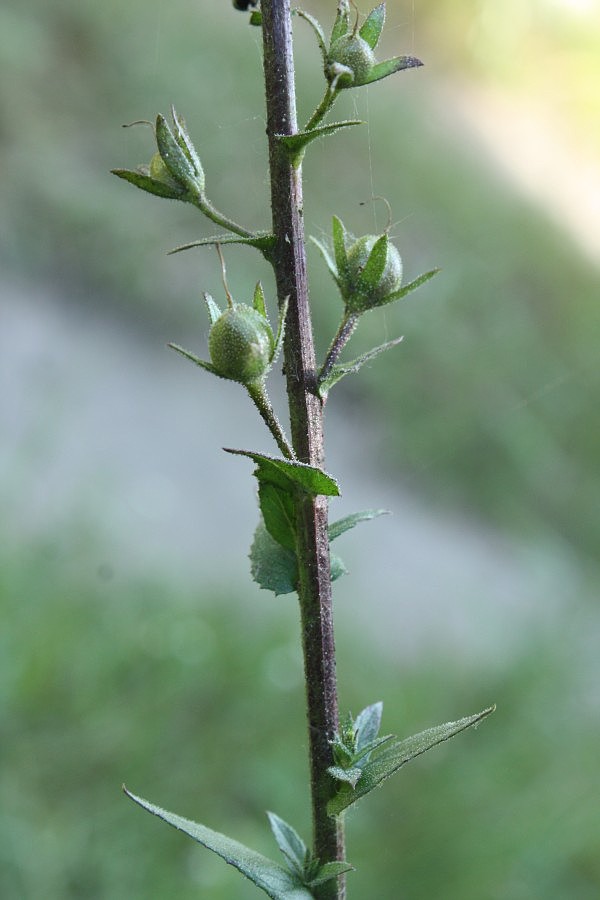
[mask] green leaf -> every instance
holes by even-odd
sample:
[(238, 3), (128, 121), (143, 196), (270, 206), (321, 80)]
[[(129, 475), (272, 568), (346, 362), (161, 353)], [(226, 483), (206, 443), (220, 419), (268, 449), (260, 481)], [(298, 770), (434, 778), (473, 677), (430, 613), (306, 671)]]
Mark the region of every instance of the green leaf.
[(356, 765), (362, 769), (366, 764), (372, 752), (390, 741), (394, 736), (390, 734), (375, 738), (365, 744), (358, 750), (357, 750), (352, 759), (352, 765)]
[(262, 13), (258, 10), (253, 10), (250, 15), (249, 24), (253, 26), (262, 26)]
[(201, 180), (197, 176), (191, 163), (175, 138), (165, 118), (159, 114), (156, 121), (156, 139), (160, 155), (168, 170), (175, 180), (188, 190), (192, 196), (198, 197), (202, 191)]
[(285, 334), (285, 327), (288, 307), (289, 305), (289, 296), (287, 296), (280, 305), (278, 313), (278, 318), (277, 333), (275, 339), (275, 343), (272, 362), (275, 362), (282, 348)]
[(253, 298), (253, 307), (263, 318), (267, 319), (265, 299), (264, 293), (260, 280), (256, 285)]
[(346, 230), (342, 222), (337, 216), (333, 216), (332, 225), (333, 240), (335, 261), (337, 268), (338, 276), (343, 276), (347, 267), (347, 262), (346, 241), (347, 235)]
[(296, 591), (298, 582), (298, 571), (296, 555), (276, 542), (267, 530), (262, 517), (255, 531), (253, 542), (250, 550), (251, 572), (253, 580), (258, 584), (260, 588), (272, 591), (276, 596), (288, 594)]
[(177, 247), (171, 250), (168, 255), (172, 255), (186, 250), (198, 247), (211, 246), (218, 244), (243, 244), (251, 246), (257, 249), (268, 258), (268, 254), (272, 251), (275, 245), (275, 238), (273, 234), (268, 232), (258, 232), (250, 237), (243, 237), (232, 234), (226, 234), (213, 236), (188, 243)]
[(403, 337), (400, 337), (375, 348), (352, 361), (347, 363), (339, 363), (334, 365), (328, 375), (319, 382), (319, 393), (322, 399), (326, 399), (331, 387), (347, 375), (357, 373), (364, 364), (370, 361), (383, 352), (395, 346), (403, 341)]
[(332, 766), (327, 769), (328, 774), (337, 781), (350, 785), (354, 789), (363, 772), (363, 768), (353, 767), (345, 768), (337, 766)]
[(144, 809), (186, 834), (230, 864), (274, 900), (314, 900), (313, 894), (305, 887), (287, 870), (277, 863), (237, 841), (205, 826), (167, 811), (133, 794), (124, 788), (126, 795)]
[(254, 452), (229, 448), (224, 448), (226, 452), (236, 455), (246, 456), (254, 461), (258, 467), (253, 473), (259, 481), (271, 483), (290, 492), (297, 488), (311, 495), (339, 496), (340, 492), (337, 482), (329, 475), (320, 469), (297, 461), (290, 461)]
[(191, 165), (195, 175), (196, 181), (201, 191), (204, 189), (205, 179), (203, 168), (200, 159), (188, 134), (183, 118), (179, 116), (173, 105), (171, 108), (172, 116), (175, 127), (175, 137), (179, 145), (183, 151)]
[(371, 520), (380, 516), (390, 514), (388, 509), (374, 509), (363, 511), (349, 515), (329, 525), (329, 538), (330, 542), (334, 540), (347, 531), (355, 527), (359, 522)]
[(360, 86), (365, 85), (387, 77), (401, 70), (423, 66), (423, 64), (420, 60), (414, 57), (406, 56), (400, 56), (375, 64), (366, 76), (360, 80)]
[(307, 857), (307, 849), (306, 845), (292, 826), (291, 826), (278, 816), (271, 812), (267, 812), (272, 831), (278, 846), (283, 855), (290, 865), (293, 872), (297, 873), (301, 879), (304, 877), (304, 870)]
[(344, 861), (333, 861), (324, 864), (319, 868), (316, 875), (309, 881), (308, 886), (312, 888), (338, 877), (346, 873), (354, 870), (353, 866)]
[(292, 552), (296, 553), (296, 512), (294, 496), (288, 491), (268, 482), (259, 482), (258, 496), (260, 508), (267, 531), (276, 542)]
[(330, 46), (334, 44), (337, 40), (347, 34), (350, 29), (349, 7), (348, 0), (339, 0), (337, 10), (337, 14), (333, 26), (330, 38)]
[[(377, 738), (380, 729), (383, 709), (383, 703), (380, 701), (366, 707), (359, 713), (354, 721), (354, 726), (356, 737), (356, 746), (357, 750), (361, 750), (368, 744)], [(387, 512), (383, 510), (375, 512)]]
[(297, 168), (302, 161), (306, 147), (316, 139), (331, 135), (343, 128), (356, 125), (365, 124), (359, 120), (346, 120), (345, 121), (322, 125), (306, 131), (301, 131), (291, 135), (276, 135), (279, 142), (285, 147), (291, 162)]
[(385, 12), (386, 14), (385, 1), (372, 10), (359, 30), (360, 37), (364, 39), (369, 46), (374, 50), (379, 40), (385, 20)]
[(396, 741), (369, 760), (362, 770), (362, 775), (353, 790), (349, 785), (343, 785), (338, 792), (329, 802), (327, 807), (329, 815), (336, 816), (367, 794), (396, 772), (405, 764), (435, 746), (447, 740), (468, 728), (475, 726), (494, 711), (495, 707), (491, 707), (477, 714), (432, 728), (401, 741)]
[(356, 287), (356, 291), (360, 293), (369, 294), (378, 288), (386, 265), (389, 240), (387, 234), (383, 234), (374, 244), (372, 248), (367, 261), (357, 281)]
[(194, 354), (178, 345), (170, 342), (167, 346), (176, 351), (183, 356), (202, 368), (219, 377), (223, 377), (213, 364), (202, 360)]
[(402, 288), (386, 296), (377, 306), (383, 306), (400, 299), (412, 292), (428, 281), (441, 271), (440, 268), (435, 268), (419, 276), (415, 279), (407, 284)]
[(326, 58), (327, 50), (325, 36), (321, 26), (317, 19), (310, 14), (298, 8), (293, 10), (293, 14), (297, 15), (304, 19), (312, 28), (316, 36), (323, 58)]
[(112, 169), (111, 173), (141, 189), (153, 195), (169, 199), (180, 200), (184, 198), (186, 193), (184, 188), (178, 186), (171, 186), (162, 181), (153, 178), (140, 172), (123, 169)]
[(208, 312), (211, 325), (213, 325), (220, 317), (222, 313), (218, 306), (214, 300), (211, 295), (205, 292), (204, 297)]
[(329, 270), (339, 288), (338, 274), (337, 269), (330, 255), (329, 251), (323, 243), (313, 236), (310, 237), (311, 241), (316, 245), (324, 259)]

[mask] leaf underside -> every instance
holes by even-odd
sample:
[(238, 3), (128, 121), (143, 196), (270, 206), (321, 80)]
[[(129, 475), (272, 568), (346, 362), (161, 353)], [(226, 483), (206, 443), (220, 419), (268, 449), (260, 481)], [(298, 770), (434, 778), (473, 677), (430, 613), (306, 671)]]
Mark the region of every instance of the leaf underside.
[(292, 593), (297, 589), (298, 577), (297, 561), (295, 552), (287, 549), (277, 542), (269, 533), (262, 518), (255, 531), (249, 555), (251, 566), (251, 576), (261, 589), (270, 590), (277, 596)]
[(290, 461), (254, 452), (229, 448), (224, 448), (227, 453), (245, 456), (253, 460), (257, 466), (254, 474), (260, 482), (269, 482), (285, 490), (292, 491), (297, 488), (311, 495), (340, 496), (339, 486), (333, 477), (316, 467), (296, 461)]
[(369, 760), (362, 770), (362, 774), (354, 789), (348, 784), (343, 784), (333, 798), (329, 801), (327, 809), (330, 816), (337, 816), (382, 783), (408, 762), (435, 746), (445, 741), (470, 727), (475, 726), (494, 711), (495, 707), (491, 707), (479, 713), (459, 720), (434, 727), (403, 740), (396, 740), (391, 745), (388, 741), (383, 749)]
[(172, 255), (180, 252), (198, 247), (211, 246), (218, 244), (242, 244), (254, 247), (259, 250), (264, 254), (267, 253), (273, 249), (275, 242), (274, 236), (268, 232), (259, 232), (250, 237), (246, 237), (230, 234), (215, 235), (210, 237), (200, 239), (177, 247), (169, 251), (167, 255)]
[(277, 863), (231, 838), (193, 821), (167, 811), (133, 794), (124, 788), (126, 795), (141, 807), (189, 836), (206, 848), (218, 855), (226, 862), (231, 865), (274, 900), (314, 900), (314, 895), (305, 887), (288, 871)]
[(332, 368), (328, 375), (319, 383), (319, 393), (323, 400), (326, 398), (332, 386), (347, 375), (357, 373), (365, 363), (369, 362), (383, 352), (395, 346), (403, 341), (403, 336), (374, 348), (356, 359), (347, 363), (336, 363)]
[(306, 131), (300, 131), (292, 135), (275, 135), (280, 143), (284, 145), (290, 157), (295, 164), (302, 159), (305, 148), (314, 140), (334, 134), (341, 129), (351, 126), (365, 124), (360, 120), (348, 120), (319, 126)]
[(163, 198), (179, 200), (184, 198), (185, 194), (185, 190), (177, 185), (171, 186), (150, 176), (140, 172), (124, 169), (112, 169), (111, 173), (144, 191)]

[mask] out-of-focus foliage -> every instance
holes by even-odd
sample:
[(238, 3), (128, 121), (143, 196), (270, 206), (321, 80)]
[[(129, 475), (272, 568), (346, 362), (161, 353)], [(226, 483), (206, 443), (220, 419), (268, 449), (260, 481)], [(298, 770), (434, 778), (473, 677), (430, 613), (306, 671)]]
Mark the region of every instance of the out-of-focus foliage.
[[(296, 604), (256, 592), (250, 603), (233, 600), (221, 588), (177, 595), (163, 584), (97, 577), (91, 554), (73, 532), (69, 550), (37, 546), (1, 562), (0, 604), (12, 627), (0, 634), (0, 702), (3, 710), (0, 752), (0, 883), (3, 900), (94, 900), (176, 896), (186, 900), (202, 896), (217, 900), (256, 897), (256, 889), (185, 836), (172, 832), (130, 805), (120, 792), (121, 783), (203, 821), (276, 858), (264, 810), (273, 808), (308, 836), (301, 659), (295, 638)], [(384, 727), (405, 735), (502, 697), (502, 705), (491, 721), (411, 764), (386, 791), (376, 792), (348, 816), (348, 859), (358, 867), (349, 884), (358, 898), (376, 878), (378, 900), (521, 898), (543, 895), (548, 900), (593, 900), (600, 885), (597, 845), (600, 813), (593, 787), (597, 779), (597, 699), (592, 691), (596, 666), (593, 640), (575, 661), (566, 650), (589, 620), (564, 621), (565, 650), (556, 652), (555, 635), (544, 635), (523, 662), (482, 675), (451, 659), (413, 669), (388, 663), (341, 632), (339, 639), (342, 704), (355, 712), (367, 702), (384, 699)], [(388, 835), (389, 849), (381, 853), (381, 830)]]

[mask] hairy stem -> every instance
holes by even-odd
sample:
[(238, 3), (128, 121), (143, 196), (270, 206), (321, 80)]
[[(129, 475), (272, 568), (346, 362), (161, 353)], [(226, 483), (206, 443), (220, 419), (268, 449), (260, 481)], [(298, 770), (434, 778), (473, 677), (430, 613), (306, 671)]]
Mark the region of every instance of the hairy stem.
[(338, 91), (328, 86), (320, 104), (315, 110), (306, 125), (304, 130), (308, 131), (314, 129), (323, 119), (337, 98)]
[(283, 455), (288, 459), (294, 459), (294, 453), (276, 416), (265, 387), (262, 382), (255, 382), (247, 386), (247, 391), (258, 410), (265, 423), (269, 429)]
[(339, 356), (355, 329), (358, 322), (358, 315), (346, 312), (341, 321), (340, 325), (327, 353), (325, 361), (319, 375), (320, 381), (326, 378), (335, 364)]
[[(280, 305), (289, 296), (284, 352), (284, 358), (293, 448), (299, 460), (317, 466), (323, 466), (324, 458), (322, 405), (317, 395), (315, 356), (308, 296), (304, 239), (301, 167), (294, 168), (276, 138), (276, 134), (293, 134), (297, 132), (290, 7), (289, 0), (262, 0), (264, 60), (273, 223), (276, 245), (273, 261)], [(325, 770), (332, 764), (330, 741), (338, 727), (338, 711), (331, 595), (327, 504), (325, 496), (307, 497), (298, 504), (298, 527), (299, 593), (306, 687), (313, 825), (313, 850), (322, 862), (344, 859), (344, 839), (342, 822), (327, 815), (326, 805), (334, 790), (334, 783)], [(324, 900), (344, 900), (345, 883), (341, 878), (322, 885), (316, 895)]]
[(243, 237), (254, 237), (254, 234), (241, 226), (234, 221), (218, 211), (203, 195), (202, 197), (196, 200), (195, 205), (201, 210), (204, 215), (210, 219), (216, 224), (221, 226), (231, 232)]

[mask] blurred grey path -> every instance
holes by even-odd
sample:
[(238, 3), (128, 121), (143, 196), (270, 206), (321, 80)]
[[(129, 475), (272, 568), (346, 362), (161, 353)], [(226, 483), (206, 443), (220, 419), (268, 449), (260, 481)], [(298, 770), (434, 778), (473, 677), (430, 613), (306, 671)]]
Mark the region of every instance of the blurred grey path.
[[(164, 341), (136, 335), (132, 325), (97, 315), (24, 284), (3, 284), (0, 294), (0, 493), (4, 552), (40, 537), (49, 542), (88, 535), (98, 573), (160, 575), (181, 583), (217, 584), (222, 576), (237, 591), (257, 591), (249, 583), (247, 553), (257, 516), (250, 464), (221, 452), (222, 445), (275, 452), (257, 416), (237, 385), (213, 380), (166, 349)], [(506, 652), (518, 649), (543, 622), (546, 628), (571, 595), (576, 572), (563, 554), (517, 544), (482, 524), (433, 510), (399, 484), (364, 476), (368, 435), (333, 405), (326, 418), (329, 446), (328, 469), (340, 479), (344, 496), (334, 502), (333, 519), (362, 508), (387, 507), (394, 515), (359, 526), (335, 545), (351, 572), (334, 586), (339, 615), (368, 632), (390, 652), (412, 653), (441, 646), (464, 656), (502, 659)], [(190, 350), (199, 347), (191, 335)]]

